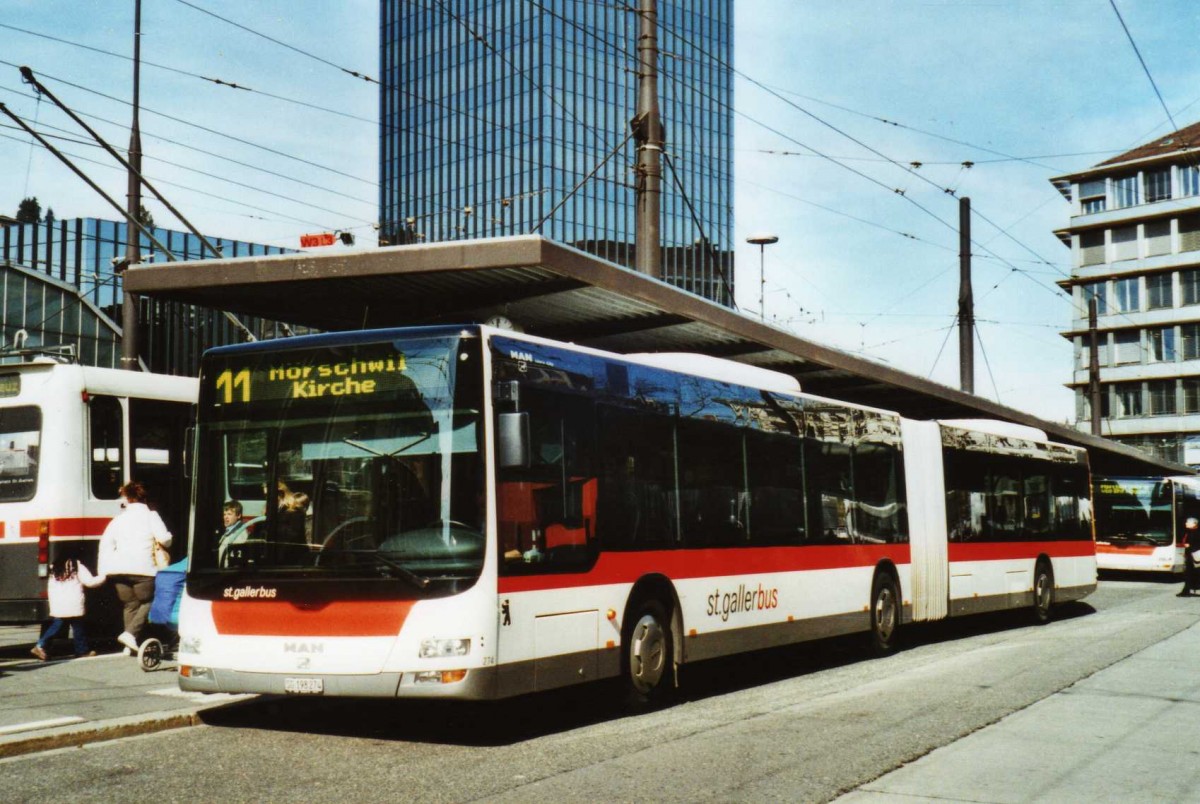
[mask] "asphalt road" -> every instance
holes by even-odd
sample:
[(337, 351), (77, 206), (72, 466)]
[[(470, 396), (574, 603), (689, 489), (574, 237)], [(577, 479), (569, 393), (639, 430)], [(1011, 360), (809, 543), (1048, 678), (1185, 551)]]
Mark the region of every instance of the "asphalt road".
[(0, 762), (0, 785), (6, 801), (375, 801), (828, 801), (941, 746), (947, 745), (1200, 621), (1200, 599), (1175, 599), (1176, 585), (1120, 580), (1104, 582), (1095, 596), (1066, 608), (1046, 627), (1033, 626), (1024, 612), (907, 629), (907, 648), (886, 659), (870, 659), (857, 640), (840, 640), (745, 656), (689, 668), (683, 701), (667, 709), (632, 716), (614, 709), (604, 686), (487, 705), (438, 705), (372, 701), (286, 700), (237, 707), (208, 718), (206, 726), (17, 758)]

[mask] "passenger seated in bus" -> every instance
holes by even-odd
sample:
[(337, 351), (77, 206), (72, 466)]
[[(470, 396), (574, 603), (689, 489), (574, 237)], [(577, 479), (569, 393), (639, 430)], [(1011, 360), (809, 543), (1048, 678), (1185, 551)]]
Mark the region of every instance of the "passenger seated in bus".
[(282, 480), (277, 483), (278, 517), (278, 530), (280, 541), (290, 543), (298, 543), (305, 540), (305, 524), (309, 502), (309, 497), (305, 493), (291, 490), (287, 484)]

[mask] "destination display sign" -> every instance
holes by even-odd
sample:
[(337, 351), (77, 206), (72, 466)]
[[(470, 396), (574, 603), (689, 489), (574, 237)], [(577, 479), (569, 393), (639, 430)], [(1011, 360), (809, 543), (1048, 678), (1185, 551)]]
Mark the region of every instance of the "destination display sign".
[(268, 401), (329, 399), (339, 397), (367, 397), (414, 389), (413, 379), (409, 375), (409, 358), (398, 349), (380, 353), (341, 357), (324, 352), (299, 356), (293, 355), (267, 356), (251, 365), (227, 366), (217, 372), (209, 379), (215, 392), (214, 401), (219, 405), (233, 405)]

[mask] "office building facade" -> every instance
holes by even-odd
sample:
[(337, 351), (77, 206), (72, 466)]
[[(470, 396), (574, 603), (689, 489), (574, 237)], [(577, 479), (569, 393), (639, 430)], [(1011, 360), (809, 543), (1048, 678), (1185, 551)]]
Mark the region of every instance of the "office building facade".
[(1074, 314), (1070, 329), (1063, 333), (1074, 345), (1074, 372), (1069, 386), (1075, 390), (1077, 427), (1085, 430), (1091, 427), (1089, 302), (1096, 301), (1101, 434), (1168, 460), (1200, 467), (1200, 124), (1195, 124), (1080, 172), (1051, 179), (1072, 204), (1071, 224), (1057, 233), (1072, 251), (1071, 278), (1058, 283), (1072, 294)]
[[(635, 146), (630, 125), (636, 108), (638, 15), (629, 4), (608, 4), (585, 0), (463, 0), (453, 3), (414, 4), (396, 0), (381, 0), (381, 242), (392, 244), (538, 233), (625, 265), (633, 265), (635, 216)], [(659, 98), (666, 134), (662, 187), (663, 280), (726, 305), (733, 301), (732, 128), (732, 0), (659, 0)]]
[[(5, 347), (13, 345), (20, 330), (27, 346), (71, 345), (81, 364), (120, 368), (122, 282), (116, 264), (125, 254), (126, 223), (92, 218), (76, 218), (24, 224), (13, 222), (0, 226), (0, 333)], [(139, 309), (141, 359), (149, 371), (196, 377), (200, 355), (205, 348), (246, 340), (246, 329), (259, 339), (284, 334), (278, 323), (242, 316), (236, 324), (224, 313), (171, 302), (141, 298)], [(154, 236), (181, 261), (210, 257), (193, 234), (155, 227)], [(211, 241), (227, 257), (290, 253), (289, 249), (217, 238)], [(141, 247), (144, 262), (164, 261), (154, 245), (143, 236)]]

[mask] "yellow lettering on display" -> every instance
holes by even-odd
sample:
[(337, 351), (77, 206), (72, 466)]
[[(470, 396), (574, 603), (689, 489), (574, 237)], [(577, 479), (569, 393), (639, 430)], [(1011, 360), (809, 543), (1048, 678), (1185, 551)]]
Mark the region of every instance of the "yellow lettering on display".
[[(269, 398), (309, 399), (374, 394), (379, 389), (380, 375), (407, 372), (406, 356), (400, 353), (384, 357), (302, 365), (288, 364), (269, 366), (264, 373), (255, 373), (259, 383), (265, 382), (273, 386), (280, 383), (283, 388), (265, 395)], [(242, 401), (249, 401), (249, 369), (232, 376), (228, 370), (217, 379), (218, 389), (224, 391), (226, 402), (232, 401), (239, 379), (242, 384)]]

